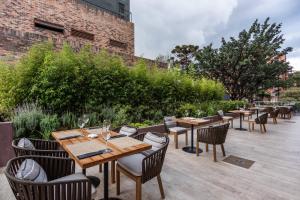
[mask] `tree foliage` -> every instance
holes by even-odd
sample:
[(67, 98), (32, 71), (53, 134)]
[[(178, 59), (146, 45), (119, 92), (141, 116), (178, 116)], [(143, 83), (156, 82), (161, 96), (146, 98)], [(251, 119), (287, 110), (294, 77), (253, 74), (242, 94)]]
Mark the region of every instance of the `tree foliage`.
[(280, 59), (280, 57), (285, 55), (293, 49), (289, 47), (281, 49), (285, 40), (281, 32), (282, 24), (272, 23), (269, 22), (269, 17), (261, 24), (256, 20), (248, 30), (244, 30), (240, 32), (237, 38), (231, 37), (228, 41), (223, 38), (222, 39), (220, 48), (213, 48), (212, 44), (205, 47), (197, 52), (196, 59), (201, 70), (201, 74), (213, 79), (221, 81), (224, 85), (231, 99), (240, 99), (245, 98), (252, 99), (257, 92), (270, 87), (277, 86), (275, 87), (281, 86), (282, 82), (279, 77), (281, 75), (291, 70), (289, 63), (284, 60)]
[(199, 48), (199, 46), (191, 45), (184, 45), (180, 46), (178, 45), (171, 51), (172, 55), (171, 60), (175, 65), (179, 65), (183, 71), (188, 71), (193, 63), (194, 63), (195, 56)]

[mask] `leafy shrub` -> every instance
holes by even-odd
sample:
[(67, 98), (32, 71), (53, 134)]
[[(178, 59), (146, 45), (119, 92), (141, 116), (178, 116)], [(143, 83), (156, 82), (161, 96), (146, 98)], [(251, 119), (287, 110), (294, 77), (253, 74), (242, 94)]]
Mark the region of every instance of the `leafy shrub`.
[(60, 127), (60, 122), (57, 116), (58, 115), (52, 115), (46, 114), (42, 111), (43, 110), (34, 104), (25, 104), (22, 106), (18, 107), (15, 111), (13, 119), (13, 123), (15, 130), (15, 137), (23, 137), (40, 138), (49, 139), (51, 133)]
[(40, 122), (41, 134), (43, 138), (49, 140), (52, 132), (56, 130), (60, 127), (60, 122), (58, 117), (56, 116), (58, 115), (47, 115), (42, 118)]
[[(47, 43), (33, 46), (27, 54), (20, 61), (16, 66), (9, 70), (5, 68), (5, 75), (0, 75), (0, 84), (8, 82), (7, 86), (0, 89), (0, 107), (13, 108), (26, 102), (37, 102), (39, 106), (54, 113), (61, 115), (67, 112), (80, 113), (85, 110), (90, 113), (95, 112), (99, 113), (104, 112), (100, 115), (113, 119), (114, 111), (107, 109), (102, 110), (103, 105), (111, 107), (118, 105), (128, 105), (132, 108), (139, 111), (139, 122), (147, 119), (173, 113), (176, 108), (183, 103), (199, 103), (204, 101), (221, 100), (224, 95), (224, 88), (220, 83), (210, 80), (205, 79), (195, 80), (189, 76), (181, 73), (175, 70), (166, 70), (154, 68), (149, 69), (144, 62), (139, 62), (132, 68), (127, 68), (119, 57), (110, 55), (105, 52), (94, 54), (89, 47), (83, 48), (80, 52), (76, 53), (67, 44), (59, 51), (54, 51), (53, 45)], [(14, 91), (13, 94), (5, 95), (8, 91)]]

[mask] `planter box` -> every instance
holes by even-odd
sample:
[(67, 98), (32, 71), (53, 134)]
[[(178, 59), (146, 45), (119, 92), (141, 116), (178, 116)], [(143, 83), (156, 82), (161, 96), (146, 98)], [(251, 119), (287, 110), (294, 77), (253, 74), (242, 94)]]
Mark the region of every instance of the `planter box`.
[(11, 146), (13, 138), (13, 130), (12, 123), (10, 122), (0, 122), (0, 145), (1, 149), (0, 156), (0, 167), (6, 166), (7, 161), (15, 156), (12, 148)]
[(156, 125), (143, 128), (138, 128), (138, 133), (149, 132), (165, 133), (166, 133), (165, 129), (164, 124), (158, 124), (160, 125)]

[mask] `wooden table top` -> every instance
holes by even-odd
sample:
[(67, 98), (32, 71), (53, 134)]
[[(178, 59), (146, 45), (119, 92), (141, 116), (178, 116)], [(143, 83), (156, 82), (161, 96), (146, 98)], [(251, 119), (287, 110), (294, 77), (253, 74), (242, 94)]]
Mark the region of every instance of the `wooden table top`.
[(247, 110), (232, 110), (227, 112), (233, 113), (244, 114), (252, 113), (250, 112), (252, 111)]
[(191, 125), (195, 125), (197, 126), (206, 124), (210, 122), (210, 120), (203, 119), (199, 118), (180, 118), (175, 120), (177, 121), (175, 122), (179, 123)]
[[(79, 137), (70, 139), (62, 140), (58, 140), (56, 135), (61, 132), (53, 132), (52, 135), (55, 139), (63, 148), (63, 149), (69, 153), (70, 157), (74, 159), (78, 165), (80, 165), (83, 169), (87, 168), (111, 161), (119, 159), (119, 158), (138, 153), (147, 150), (151, 149), (152, 146), (146, 143), (143, 143), (138, 145), (123, 149), (113, 145), (108, 142), (108, 146), (112, 151), (112, 152), (83, 159), (80, 160), (75, 156), (71, 153), (67, 147), (67, 145), (73, 144), (95, 140), (99, 141), (101, 143), (105, 144), (105, 140), (100, 136), (97, 137), (99, 138), (95, 138), (93, 139), (86, 136), (89, 134), (85, 129), (82, 130), (77, 129), (73, 130), (68, 130), (63, 132), (69, 133), (67, 132), (71, 133), (75, 131), (79, 131), (82, 133), (83, 137)], [(114, 136), (119, 134), (110, 130), (111, 136)]]

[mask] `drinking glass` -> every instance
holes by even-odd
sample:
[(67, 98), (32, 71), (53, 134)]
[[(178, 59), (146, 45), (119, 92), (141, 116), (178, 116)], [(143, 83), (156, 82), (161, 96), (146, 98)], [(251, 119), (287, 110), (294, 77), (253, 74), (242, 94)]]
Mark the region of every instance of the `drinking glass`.
[(106, 151), (108, 151), (108, 147), (107, 144), (108, 140), (112, 137), (111, 136), (110, 132), (106, 132), (105, 138), (104, 138), (106, 142)]
[(84, 122), (86, 125), (89, 121), (89, 115), (85, 114), (82, 116), (82, 117), (84, 121)]
[(81, 117), (79, 118), (78, 119), (78, 125), (80, 129), (84, 129), (83, 128), (85, 125), (85, 123), (82, 117)]

